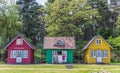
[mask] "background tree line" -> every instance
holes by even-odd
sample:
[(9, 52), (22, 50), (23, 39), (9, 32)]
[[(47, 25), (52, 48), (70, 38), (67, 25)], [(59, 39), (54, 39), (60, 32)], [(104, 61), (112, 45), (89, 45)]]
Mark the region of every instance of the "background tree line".
[[(115, 62), (119, 62), (120, 60), (120, 51), (119, 53), (120, 42), (118, 41), (120, 38), (120, 14), (114, 11), (109, 11), (108, 6), (105, 1), (101, 0), (97, 1), (87, 0), (48, 0), (48, 1), (45, 6), (40, 5), (34, 0), (18, 0), (15, 4), (15, 2), (11, 0), (12, 1), (7, 2), (4, 0), (0, 0), (0, 43), (1, 57), (5, 54), (3, 51), (3, 47), (5, 46), (6, 42), (9, 42), (17, 33), (21, 32), (31, 43), (35, 45), (38, 49), (35, 54), (35, 59), (37, 59), (39, 63), (40, 62), (45, 62), (45, 54), (43, 50), (42, 49), (43, 40), (44, 36), (74, 36), (76, 37), (76, 41), (77, 49), (73, 52), (76, 52), (74, 54), (75, 62), (77, 63), (83, 60), (82, 56), (82, 52), (81, 50), (88, 42), (91, 39), (96, 35), (99, 34), (103, 36), (114, 48), (112, 51), (112, 61)], [(3, 58), (1, 58), (1, 59), (5, 59)], [(41, 56), (40, 54), (41, 52)]]

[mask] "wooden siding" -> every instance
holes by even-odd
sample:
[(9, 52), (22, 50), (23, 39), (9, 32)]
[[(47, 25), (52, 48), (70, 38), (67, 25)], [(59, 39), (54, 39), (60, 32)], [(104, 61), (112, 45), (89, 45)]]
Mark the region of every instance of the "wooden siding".
[(46, 63), (52, 63), (52, 50), (46, 50)]
[(67, 50), (67, 62), (69, 63), (73, 63), (73, 50)]
[[(13, 50), (28, 50), (28, 58), (22, 58), (22, 64), (29, 64), (34, 62), (34, 49), (31, 49), (29, 45), (24, 41), (23, 40), (23, 45), (16, 45), (16, 40), (15, 40), (8, 46), (7, 51), (8, 49), (7, 58), (7, 63), (10, 64), (16, 64), (16, 58), (10, 58), (10, 51)], [(19, 37), (15, 39), (21, 38), (22, 37)]]
[(109, 45), (107, 45), (109, 44), (104, 41), (106, 40), (104, 40), (100, 37), (99, 36), (95, 39), (99, 39), (102, 40), (102, 44), (96, 44), (96, 40), (93, 41), (88, 48), (83, 52), (85, 52), (84, 56), (85, 54), (84, 59), (85, 57), (84, 61), (85, 59), (85, 63), (96, 63), (96, 58), (92, 58), (91, 55), (91, 51), (94, 50), (107, 50), (108, 52), (108, 57), (107, 58), (103, 58), (102, 60), (103, 62), (101, 63), (110, 63), (110, 49), (111, 49)]

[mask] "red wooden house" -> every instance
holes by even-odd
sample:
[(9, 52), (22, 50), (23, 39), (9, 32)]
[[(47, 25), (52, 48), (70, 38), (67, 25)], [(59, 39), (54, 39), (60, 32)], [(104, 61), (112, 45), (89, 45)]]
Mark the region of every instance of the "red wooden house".
[(14, 38), (13, 38), (11, 42), (5, 46), (5, 49), (7, 49), (7, 63), (10, 64), (26, 64), (33, 63), (34, 59), (34, 51), (36, 48), (31, 45), (21, 34), (19, 34)]

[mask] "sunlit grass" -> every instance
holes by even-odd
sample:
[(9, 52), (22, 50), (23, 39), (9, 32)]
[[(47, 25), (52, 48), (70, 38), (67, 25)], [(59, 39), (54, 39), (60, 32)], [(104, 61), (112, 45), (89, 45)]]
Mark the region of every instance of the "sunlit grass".
[(16, 64), (11, 65), (7, 64), (9, 65), (3, 65), (5, 64), (1, 65), (0, 64), (0, 68), (52, 68), (56, 69), (54, 68), (64, 69), (65, 67), (65, 65), (56, 65), (50, 64), (52, 65), (43, 64), (41, 64), (29, 65), (30, 64), (26, 65), (22, 64), (24, 65), (14, 65)]
[(78, 68), (83, 69), (120, 69), (120, 65), (103, 65), (105, 64), (101, 65), (93, 65), (95, 64), (91, 65), (85, 65), (87, 64), (83, 65), (81, 65), (77, 64), (79, 65), (74, 65), (74, 68), (80, 69)]
[(75, 68), (71, 69), (67, 69), (65, 65), (65, 64), (60, 65), (62, 64), (34, 64), (22, 65), (18, 65), (12, 64), (14, 65), (5, 64), (1, 64), (0, 67), (0, 73), (120, 73), (120, 66), (118, 65), (105, 65), (107, 64), (103, 65), (105, 64), (101, 65), (97, 65), (93, 64), (92, 65), (84, 64), (73, 64), (73, 67)]

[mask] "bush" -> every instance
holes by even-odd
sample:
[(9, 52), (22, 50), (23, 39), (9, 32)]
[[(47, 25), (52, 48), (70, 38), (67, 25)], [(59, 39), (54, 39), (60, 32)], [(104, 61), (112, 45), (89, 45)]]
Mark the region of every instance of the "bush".
[(43, 49), (43, 44), (39, 43), (38, 45), (37, 43), (37, 50), (35, 50), (35, 56), (34, 54), (35, 59), (35, 63), (45, 63), (45, 51)]
[(82, 50), (84, 47), (88, 42), (89, 41), (78, 40), (80, 41), (76, 41), (76, 50), (74, 50), (73, 54), (74, 52), (73, 62), (76, 63), (83, 63), (84, 59), (83, 57), (84, 53)]
[(120, 62), (120, 50), (119, 52), (120, 44), (120, 36), (119, 36), (115, 38), (110, 37), (108, 40), (108, 41), (113, 47), (113, 49), (111, 51), (111, 62), (116, 63)]

